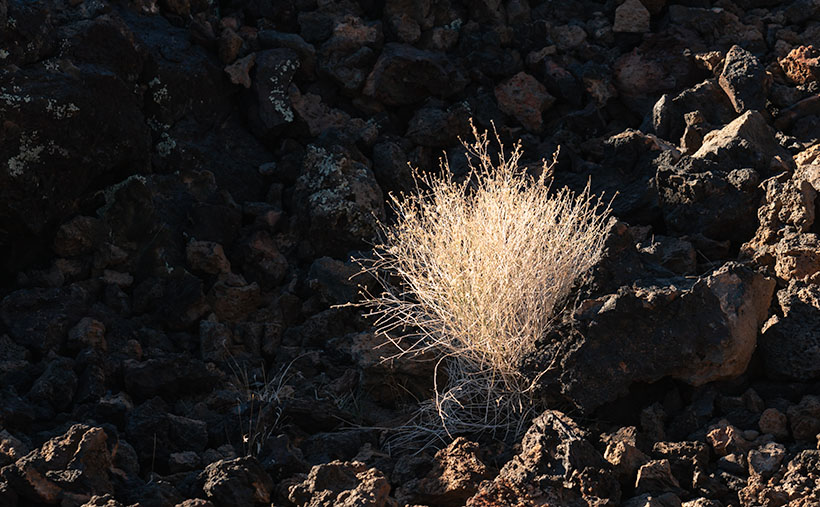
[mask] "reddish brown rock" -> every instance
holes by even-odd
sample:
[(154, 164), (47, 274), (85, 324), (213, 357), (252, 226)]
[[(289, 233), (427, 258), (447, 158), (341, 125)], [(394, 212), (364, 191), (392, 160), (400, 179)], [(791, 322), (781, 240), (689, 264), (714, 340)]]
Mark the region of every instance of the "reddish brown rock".
[(644, 33), (650, 31), (650, 12), (640, 0), (626, 0), (620, 6), (616, 8), (613, 28), (613, 32)]
[(811, 45), (796, 47), (784, 58), (779, 61), (780, 65), (787, 77), (796, 84), (805, 84), (820, 79), (820, 50)]
[(336, 460), (325, 464), (314, 466), (302, 481), (289, 487), (287, 493), (288, 499), (298, 505), (333, 505), (353, 507), (365, 505), (375, 507), (394, 506), (395, 502), (389, 497), (391, 486), (380, 470), (373, 468), (369, 468), (363, 463), (355, 461), (349, 462), (344, 462)]
[(515, 117), (528, 131), (538, 132), (542, 129), (543, 123), (542, 113), (554, 103), (555, 98), (548, 93), (544, 85), (539, 82), (536, 78), (524, 72), (519, 73), (495, 87), (495, 95), (499, 108), (505, 113)]
[(230, 64), (237, 58), (244, 42), (241, 36), (239, 36), (236, 32), (229, 28), (225, 28), (222, 32), (219, 39), (218, 48), (219, 57), (223, 64)]
[(717, 424), (719, 425), (707, 433), (707, 441), (712, 447), (716, 455), (721, 456), (725, 456), (732, 453), (745, 454), (749, 449), (751, 444), (741, 435), (741, 431), (724, 420)]
[(478, 457), (479, 445), (460, 436), (447, 447), (436, 453), (434, 467), (425, 477), (420, 480), (403, 485), (397, 499), (401, 502), (412, 504), (439, 505), (443, 507), (450, 506), (454, 507), (464, 505), (467, 499), (476, 493), (481, 482), (491, 477), (490, 471)]
[(680, 489), (680, 485), (677, 480), (673, 475), (669, 460), (665, 459), (659, 460), (652, 460), (639, 468), (635, 484), (636, 492), (641, 493), (658, 493), (670, 491), (674, 492)]
[(802, 398), (799, 404), (791, 406), (787, 411), (792, 434), (795, 440), (815, 443), (817, 434), (820, 434), (820, 397), (808, 395)]
[(102, 495), (108, 493), (113, 493), (112, 472), (112, 458), (106, 444), (108, 436), (102, 428), (76, 424), (64, 434), (48, 441), (40, 448), (19, 459), (14, 465), (7, 466), (0, 471), (0, 482), (7, 482), (26, 504), (51, 504), (80, 505), (89, 499), (94, 494)]
[(230, 261), (226, 257), (223, 247), (218, 243), (213, 242), (192, 240), (188, 244), (186, 248), (186, 254), (189, 265), (191, 269), (211, 274), (229, 273), (231, 269)]
[(240, 275), (227, 275), (215, 284), (208, 293), (208, 301), (211, 307), (221, 321), (234, 322), (239, 321), (246, 317), (256, 309), (260, 302), (260, 287), (255, 283), (248, 284)]
[(765, 434), (770, 434), (779, 439), (783, 439), (788, 438), (789, 434), (787, 417), (779, 410), (775, 408), (767, 408), (761, 415), (758, 424), (760, 431)]
[(250, 88), (252, 83), (251, 78), (249, 74), (255, 63), (256, 53), (252, 53), (244, 57), (225, 67), (224, 71), (229, 77), (232, 83), (241, 85), (246, 88)]

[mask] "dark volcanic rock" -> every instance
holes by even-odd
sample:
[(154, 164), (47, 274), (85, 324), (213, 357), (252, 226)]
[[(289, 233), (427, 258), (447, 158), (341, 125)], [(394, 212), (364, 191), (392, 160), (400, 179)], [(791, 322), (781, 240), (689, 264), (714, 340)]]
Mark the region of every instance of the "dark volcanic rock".
[(325, 464), (314, 466), (302, 481), (289, 487), (287, 493), (288, 500), (298, 505), (371, 505), (375, 507), (383, 507), (388, 505), (390, 489), (390, 485), (382, 472), (374, 468), (369, 468), (363, 463), (355, 461), (351, 462), (343, 462), (338, 460)]
[(123, 377), (127, 392), (138, 399), (144, 399), (156, 396), (162, 396), (170, 400), (181, 395), (207, 391), (217, 384), (221, 376), (219, 372), (199, 360), (183, 357), (164, 356), (165, 357), (143, 361), (127, 360), (123, 363)]
[(38, 352), (58, 351), (62, 346), (70, 328), (84, 316), (90, 304), (92, 293), (85, 287), (77, 284), (57, 289), (26, 289), (13, 292), (4, 298), (0, 304), (0, 315), (8, 329), (13, 340), (17, 343)]
[[(730, 263), (693, 282), (680, 278), (623, 286), (616, 293), (582, 302), (572, 317), (572, 324), (566, 323), (542, 346), (531, 367), (540, 372), (546, 364), (560, 364), (555, 373), (547, 372), (541, 380), (549, 385), (584, 410), (590, 410), (624, 395), (633, 382), (653, 382), (668, 376), (696, 385), (736, 376), (744, 372), (755, 348), (759, 328), (766, 318), (774, 287), (774, 281), (739, 264)], [(625, 342), (623, 336), (632, 336)]]
[(413, 504), (439, 505), (443, 507), (450, 506), (456, 507), (464, 505), (466, 500), (475, 494), (481, 481), (492, 478), (491, 471), (481, 460), (479, 456), (479, 445), (462, 437), (458, 437), (449, 445), (435, 454), (435, 466), (425, 477), (417, 481), (411, 481), (402, 485), (400, 492), (395, 493), (397, 500), (402, 503)]
[[(482, 507), (496, 505), (534, 505), (543, 504), (566, 505), (588, 505), (589, 501), (597, 500), (617, 503), (620, 498), (620, 489), (605, 460), (586, 438), (585, 432), (571, 419), (561, 412), (549, 410), (537, 417), (521, 441), (521, 452), (503, 466), (499, 474), (492, 482), (485, 482), (477, 494), (467, 501), (467, 507)], [(571, 488), (571, 484), (582, 474), (596, 471), (600, 482), (611, 484), (606, 498), (599, 498)]]
[(203, 490), (207, 498), (213, 502), (217, 507), (226, 507), (240, 505), (268, 505), (271, 501), (274, 485), (270, 477), (262, 468), (258, 461), (252, 457), (244, 457), (231, 460), (224, 460), (211, 463), (201, 475), (205, 482)]
[(294, 200), (298, 215), (317, 254), (325, 254), (340, 258), (349, 251), (365, 246), (364, 242), (374, 237), (377, 231), (377, 221), (384, 218), (384, 206), (383, 195), (372, 172), (367, 166), (351, 157), (345, 150), (335, 147), (330, 150), (311, 144), (304, 161), (303, 173), (297, 182), (294, 192)]
[(695, 159), (719, 163), (726, 170), (750, 167), (762, 173), (769, 173), (772, 160), (775, 156), (784, 154), (762, 115), (755, 111), (747, 111), (719, 130), (713, 131), (706, 135), (702, 146), (691, 157)]
[(102, 428), (78, 424), (71, 427), (64, 435), (51, 439), (40, 448), (19, 459), (16, 463), (0, 470), (0, 476), (23, 501), (33, 504), (55, 504), (60, 503), (81, 504), (93, 494), (113, 493), (112, 457), (106, 443), (108, 436)]
[(765, 110), (768, 80), (765, 69), (755, 56), (735, 44), (726, 55), (723, 71), (719, 77), (719, 84), (732, 102), (736, 112), (742, 113), (748, 110)]
[(45, 402), (57, 411), (62, 411), (71, 406), (78, 383), (78, 378), (74, 371), (74, 361), (67, 358), (54, 357), (48, 361), (48, 365), (43, 373), (33, 385), (29, 393), (29, 398), (36, 402)]
[(291, 107), (288, 91), (292, 79), (300, 65), (300, 61), (298, 55), (290, 49), (283, 48), (263, 51), (256, 55), (256, 70), (252, 88), (255, 100), (249, 115), (259, 134), (266, 135), (271, 130), (294, 121), (294, 113)]
[(758, 188), (760, 177), (758, 172), (750, 168), (736, 169), (726, 173), (718, 171), (692, 172), (691, 165), (685, 161), (672, 168), (667, 166), (659, 167), (656, 180), (665, 224), (676, 234), (701, 234), (716, 241), (729, 240), (739, 244), (751, 238), (756, 228), (756, 218), (760, 195)]
[[(0, 87), (3, 91), (0, 106), (4, 121), (0, 157), (4, 170), (0, 172), (0, 227), (3, 231), (2, 243), (9, 244), (13, 237), (28, 238), (37, 233), (49, 238), (55, 225), (77, 210), (78, 201), (88, 192), (98, 190), (100, 181), (116, 181), (128, 175), (147, 171), (150, 151), (150, 136), (137, 97), (127, 85), (112, 75), (90, 66), (74, 66), (72, 71), (33, 66), (0, 75)], [(11, 267), (31, 262), (31, 258), (13, 257), (13, 252), (4, 252), (4, 263), (11, 263)]]
[(468, 79), (460, 67), (442, 53), (420, 50), (408, 45), (389, 43), (385, 47), (368, 78), (364, 90), (365, 94), (371, 96), (387, 105), (405, 105), (420, 101), (430, 96), (447, 98), (463, 90), (468, 83)]
[(663, 96), (655, 103), (651, 116), (651, 127), (655, 134), (664, 139), (675, 142), (683, 136), (686, 127), (685, 114), (694, 111), (701, 111), (706, 122), (713, 125), (724, 125), (730, 122), (736, 117), (736, 113), (730, 100), (714, 78), (702, 82), (673, 96), (668, 94)]
[(784, 378), (798, 380), (808, 380), (820, 377), (820, 301), (820, 288), (816, 285), (792, 281), (787, 288), (778, 291), (777, 296), (779, 311), (769, 319), (763, 327), (760, 339), (760, 349), (768, 374), (772, 378)]

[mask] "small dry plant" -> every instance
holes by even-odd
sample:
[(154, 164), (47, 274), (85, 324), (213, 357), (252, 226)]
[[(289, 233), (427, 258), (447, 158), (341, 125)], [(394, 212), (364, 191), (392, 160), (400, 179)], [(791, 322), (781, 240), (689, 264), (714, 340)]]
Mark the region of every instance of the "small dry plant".
[(400, 351), (390, 359), (409, 358), (423, 353), (438, 358), (434, 381), (435, 398), (423, 403), (415, 417), (403, 430), (404, 440), (417, 442), (419, 437), (440, 442), (462, 433), (520, 434), (531, 412), (537, 408), (532, 400), (532, 382), (520, 372), (520, 363), (554, 322), (558, 308), (567, 297), (576, 279), (600, 258), (607, 229), (609, 207), (587, 189), (577, 195), (566, 189), (552, 192), (548, 181), (551, 165), (544, 162), (540, 177), (532, 177), (518, 165), (523, 152), (519, 141), (507, 155), (497, 133), (498, 154), (490, 154), (487, 132), (479, 133), (473, 125), (474, 142), (465, 144), (471, 173), (465, 182), (456, 182), (445, 159), (438, 175), (416, 173), (417, 193), (390, 197), (397, 221), (391, 225), (383, 225), (383, 242), (375, 246), (373, 258), (359, 263), (381, 282), (379, 294), (362, 293), (367, 315), (375, 318), (376, 331)]
[(260, 374), (253, 375), (249, 373), (247, 367), (240, 367), (237, 363), (231, 366), (234, 374), (233, 385), (237, 392), (237, 412), (239, 416), (239, 423), (242, 433), (243, 445), (247, 456), (258, 456), (266, 442), (279, 427), (283, 413), (283, 404), (293, 394), (293, 389), (288, 383), (291, 363), (283, 367), (274, 377), (268, 377), (263, 367)]

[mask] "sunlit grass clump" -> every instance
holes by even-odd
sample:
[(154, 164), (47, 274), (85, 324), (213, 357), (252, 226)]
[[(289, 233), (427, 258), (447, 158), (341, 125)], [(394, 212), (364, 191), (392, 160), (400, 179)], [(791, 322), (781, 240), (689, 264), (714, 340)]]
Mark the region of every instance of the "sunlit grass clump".
[(365, 293), (363, 303), (375, 319), (377, 333), (399, 348), (394, 360), (409, 359), (420, 354), (436, 358), (433, 398), (423, 402), (414, 420), (403, 429), (407, 438), (436, 437), (445, 440), (458, 434), (492, 433), (500, 436), (519, 433), (532, 411), (539, 408), (532, 398), (531, 380), (520, 372), (521, 360), (532, 350), (536, 341), (548, 331), (578, 277), (593, 266), (601, 255), (607, 229), (609, 208), (587, 188), (577, 195), (567, 189), (551, 190), (550, 166), (545, 161), (538, 177), (530, 176), (519, 164), (522, 154), (520, 142), (506, 155), (497, 134), (498, 154), (490, 154), (487, 132), (480, 134), (473, 126), (474, 142), (465, 144), (470, 168), (470, 176), (459, 183), (444, 160), (439, 175), (416, 173), (417, 191), (410, 195), (390, 196), (396, 222), (383, 225), (383, 242), (375, 246), (374, 257), (362, 265), (382, 282), (378, 293)]

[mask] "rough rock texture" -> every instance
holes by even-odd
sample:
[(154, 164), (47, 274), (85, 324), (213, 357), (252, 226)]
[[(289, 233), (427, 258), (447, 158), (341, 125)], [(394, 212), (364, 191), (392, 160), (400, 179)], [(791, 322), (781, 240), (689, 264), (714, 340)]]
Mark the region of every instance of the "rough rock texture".
[(296, 504), (320, 507), (342, 506), (349, 507), (364, 505), (379, 507), (394, 505), (393, 501), (389, 498), (390, 486), (381, 472), (373, 468), (369, 468), (361, 462), (348, 462), (335, 461), (313, 467), (301, 483), (288, 487), (288, 499)]
[(373, 238), (377, 230), (377, 220), (384, 217), (383, 195), (370, 169), (343, 152), (339, 153), (317, 146), (310, 146), (307, 151), (304, 164), (304, 172), (297, 182), (294, 199), (297, 204), (299, 216), (308, 231), (316, 237), (317, 253), (341, 255), (350, 250), (363, 246), (364, 242)]
[(492, 479), (491, 471), (481, 460), (478, 455), (479, 446), (459, 436), (444, 449), (436, 453), (434, 467), (425, 477), (418, 481), (412, 481), (402, 486), (401, 491), (396, 494), (397, 501), (412, 504), (423, 504), (447, 506), (457, 506), (464, 505), (465, 501), (476, 493), (479, 485), (483, 480)]
[[(521, 452), (506, 463), (492, 482), (483, 484), (479, 492), (467, 501), (467, 507), (476, 507), (503, 504), (532, 506), (547, 503), (571, 506), (603, 501), (618, 502), (620, 498), (620, 489), (605, 460), (586, 438), (584, 431), (570, 418), (558, 411), (546, 411), (535, 419), (521, 442)], [(586, 482), (586, 487), (579, 491), (571, 489), (575, 481)]]
[(625, 0), (615, 11), (615, 17), (612, 29), (615, 32), (644, 33), (650, 31), (650, 13), (640, 0)]
[(638, 284), (620, 287), (616, 292), (582, 302), (568, 323), (553, 334), (533, 360), (533, 370), (544, 371), (549, 364), (560, 365), (556, 372), (547, 371), (542, 380), (546, 390), (555, 390), (581, 408), (589, 411), (626, 393), (633, 382), (654, 382), (665, 377), (673, 377), (694, 385), (735, 376), (745, 370), (756, 347), (758, 331), (766, 318), (775, 285), (775, 281), (738, 264), (730, 263), (695, 281), (680, 279), (668, 280), (665, 286)]
[[(618, 0), (609, 2), (501, 0), (297, 0), (209, 2), (202, 0), (0, 0), (0, 410), (0, 505), (120, 506), (473, 504), (478, 505), (805, 506), (817, 504), (817, 452), (820, 418), (816, 348), (820, 270), (820, 188), (819, 3), (815, 0)], [(437, 171), (442, 156), (469, 193), (469, 169), (459, 139), (470, 140), (470, 117), (480, 131), (490, 129), (508, 149), (521, 139), (522, 164), (534, 177), (554, 152), (551, 188), (601, 193), (615, 217), (603, 260), (581, 279), (521, 369), (534, 379), (531, 413), (558, 407), (578, 416), (575, 423), (555, 411), (539, 417), (527, 436), (476, 433), (420, 451), (396, 447), (396, 432), (444, 378), (433, 353), (401, 361), (350, 301), (379, 287), (351, 258), (368, 258), (382, 222), (393, 223), (385, 194), (425, 190), (421, 175)]]
[(113, 493), (112, 458), (107, 442), (108, 436), (102, 428), (78, 424), (71, 427), (65, 434), (47, 441), (43, 446), (20, 458), (12, 465), (0, 469), (0, 475), (6, 483), (10, 485), (22, 502), (49, 504), (83, 502), (95, 494)]
[(808, 285), (793, 280), (788, 286), (777, 293), (776, 299), (780, 310), (764, 324), (759, 343), (768, 373), (774, 378), (784, 378), (804, 380), (814, 379), (819, 376), (818, 361), (820, 357), (820, 344), (817, 340), (820, 323), (818, 309), (820, 309), (820, 290), (814, 285)]
[(516, 118), (528, 131), (539, 132), (542, 128), (542, 113), (551, 106), (555, 99), (547, 92), (546, 88), (531, 75), (521, 72), (495, 87), (495, 95), (500, 110)]
[(737, 113), (743, 113), (748, 110), (765, 110), (768, 79), (763, 65), (749, 52), (738, 46), (733, 46), (726, 55), (723, 70), (720, 75), (718, 82), (731, 101)]
[(462, 90), (467, 85), (467, 79), (462, 69), (439, 52), (419, 50), (404, 44), (387, 44), (367, 79), (364, 89), (364, 93), (375, 98), (388, 105), (403, 105), (417, 102), (430, 95), (446, 98)]
[(255, 459), (246, 457), (215, 462), (208, 465), (202, 474), (205, 482), (202, 490), (210, 501), (217, 506), (270, 504), (273, 487), (273, 482)]

